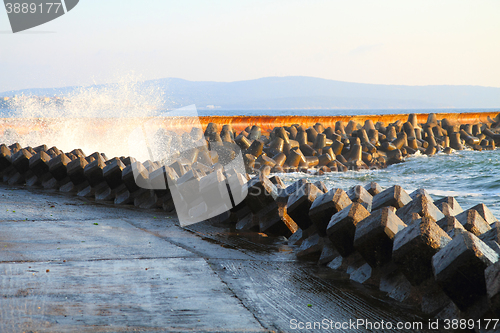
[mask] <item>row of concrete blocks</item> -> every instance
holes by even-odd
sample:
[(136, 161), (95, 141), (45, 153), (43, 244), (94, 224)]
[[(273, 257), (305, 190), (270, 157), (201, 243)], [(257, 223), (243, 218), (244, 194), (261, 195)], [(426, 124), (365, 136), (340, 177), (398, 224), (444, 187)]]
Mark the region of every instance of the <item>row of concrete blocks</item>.
[(269, 179), (261, 175), (249, 180), (249, 195), (243, 203), (231, 211), (238, 230), (251, 230), (289, 237), (289, 244), (296, 247), (298, 257), (311, 258), (349, 275), (352, 280), (366, 284), (373, 284), (397, 300), (419, 306), (427, 314), (442, 318), (465, 318), (470, 319), (497, 318), (500, 313), (500, 223), (483, 203), (464, 211), (452, 196), (435, 201), (422, 188), (408, 195), (400, 186), (393, 186), (383, 191), (376, 183), (353, 187), (347, 192), (337, 188), (327, 190), (322, 182), (311, 183), (303, 179), (285, 188), (277, 175)]
[(303, 171), (311, 171), (319, 173), (374, 168), (382, 168), (395, 163), (403, 162), (405, 157), (417, 153), (432, 155), (440, 151), (451, 153), (453, 149), (461, 150), (467, 147), (477, 150), (488, 149), (495, 149), (500, 142), (500, 123), (493, 120), (483, 123), (461, 125), (453, 124), (448, 119), (438, 120), (435, 114), (430, 114), (426, 123), (418, 125), (415, 114), (410, 114), (406, 122), (398, 121), (385, 126), (380, 122), (375, 124), (369, 119), (362, 125), (352, 120), (346, 123), (340, 121), (336, 123), (335, 128), (325, 127), (319, 123), (307, 129), (298, 124), (282, 127), (275, 127), (266, 137), (258, 125), (250, 126), (238, 134), (230, 125), (224, 125), (220, 133), (217, 124), (210, 123), (204, 133), (205, 137), (208, 141), (223, 144), (237, 144), (243, 152), (247, 172), (252, 173), (261, 172), (274, 173)]
[[(233, 170), (225, 170), (220, 164), (216, 163), (209, 166), (199, 162), (190, 163), (184, 159), (179, 159), (168, 166), (163, 166), (156, 162), (147, 161), (143, 164), (132, 157), (124, 157), (108, 159), (104, 154), (97, 153), (87, 156), (78, 148), (66, 154), (55, 147), (49, 149), (44, 145), (33, 148), (29, 147), (23, 148), (17, 143), (10, 146), (0, 145), (0, 175), (3, 182), (13, 185), (18, 184), (43, 187), (47, 189), (56, 189), (62, 192), (71, 193), (84, 197), (93, 197), (98, 201), (110, 201), (116, 204), (131, 204), (143, 208), (161, 208), (169, 212), (175, 209), (173, 195), (180, 195), (193, 192), (200, 193), (199, 198), (203, 202), (192, 202), (178, 198), (177, 203), (185, 202), (184, 213), (198, 206), (198, 214), (201, 203), (208, 209), (224, 211), (227, 207), (219, 207), (222, 200), (217, 201), (217, 194), (230, 192), (228, 178), (232, 184), (240, 184), (240, 189), (247, 180), (245, 176)], [(213, 215), (210, 211), (204, 213)], [(172, 191), (172, 184), (176, 190)]]

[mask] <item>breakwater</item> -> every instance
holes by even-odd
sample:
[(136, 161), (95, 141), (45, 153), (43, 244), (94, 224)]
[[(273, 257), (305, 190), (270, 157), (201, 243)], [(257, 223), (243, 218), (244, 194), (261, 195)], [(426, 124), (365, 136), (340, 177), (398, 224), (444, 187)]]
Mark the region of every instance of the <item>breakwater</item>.
[[(476, 150), (495, 149), (498, 142), (498, 117), (486, 119), (484, 123), (460, 124), (430, 114), (424, 123), (411, 114), (405, 123), (400, 120), (386, 125), (367, 120), (362, 124), (352, 121), (345, 124), (336, 121), (335, 128), (319, 124), (300, 130), (301, 125), (276, 127), (266, 137), (259, 126), (246, 127), (239, 134), (230, 125), (219, 128), (213, 124), (204, 128), (204, 132), (191, 131), (189, 135), (193, 140), (206, 140), (207, 144), (166, 164), (161, 161), (140, 162), (131, 157), (109, 157), (97, 152), (87, 156), (81, 149), (63, 152), (56, 147), (39, 146), (27, 147), (18, 143), (0, 146), (0, 171), (3, 181), (12, 185), (38, 186), (118, 204), (132, 204), (145, 208), (161, 208), (168, 211), (175, 211), (171, 188), (149, 189), (137, 185), (156, 179), (168, 179), (170, 184), (189, 184), (188, 189), (194, 184), (208, 207), (218, 186), (235, 182), (246, 188), (248, 194), (240, 204), (214, 218), (242, 230), (249, 230), (288, 238), (290, 244), (297, 246), (297, 256), (320, 263), (349, 275), (352, 280), (378, 287), (397, 300), (417, 306), (430, 315), (442, 318), (485, 319), (498, 317), (500, 290), (499, 282), (500, 224), (486, 205), (479, 204), (464, 210), (452, 196), (434, 201), (423, 188), (410, 193), (397, 184), (383, 189), (376, 182), (355, 186), (346, 191), (338, 188), (328, 188), (322, 181), (312, 182), (303, 179), (285, 187), (279, 176), (269, 174), (277, 170), (277, 160), (283, 161), (282, 168), (290, 167), (293, 158), (298, 160), (296, 171), (332, 172), (329, 163), (354, 169), (364, 165), (369, 166), (376, 152), (377, 168), (392, 163), (389, 152), (400, 151), (394, 156), (404, 158), (411, 150), (431, 156), (439, 150), (471, 148)], [(221, 167), (240, 153), (241, 149), (246, 163), (247, 173)], [(368, 143), (375, 147), (370, 162), (363, 158)], [(195, 212), (200, 203), (186, 202), (187, 211)], [(331, 162), (319, 166), (321, 156)], [(190, 139), (177, 134), (179, 141)], [(175, 132), (165, 134), (172, 140)], [(289, 152), (283, 151), (285, 144), (289, 145)]]

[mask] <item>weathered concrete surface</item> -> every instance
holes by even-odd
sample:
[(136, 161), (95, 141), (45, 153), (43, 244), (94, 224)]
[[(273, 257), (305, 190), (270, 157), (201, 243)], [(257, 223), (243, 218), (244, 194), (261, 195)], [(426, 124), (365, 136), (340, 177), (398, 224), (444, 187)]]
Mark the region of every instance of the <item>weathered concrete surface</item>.
[[(408, 309), (403, 309), (379, 292), (355, 286), (329, 269), (298, 261), (284, 238), (266, 237), (257, 233), (246, 233), (208, 222), (192, 225), (187, 229), (180, 228), (176, 217), (159, 210), (142, 210), (131, 207), (97, 204), (85, 198), (68, 196), (36, 189), (16, 188), (0, 185), (0, 332), (121, 332), (125, 331), (156, 332), (241, 332), (290, 331), (290, 320), (309, 322), (324, 320), (345, 321), (361, 318), (373, 321), (413, 321), (421, 319), (422, 315)], [(367, 332), (361, 328), (349, 332)]]

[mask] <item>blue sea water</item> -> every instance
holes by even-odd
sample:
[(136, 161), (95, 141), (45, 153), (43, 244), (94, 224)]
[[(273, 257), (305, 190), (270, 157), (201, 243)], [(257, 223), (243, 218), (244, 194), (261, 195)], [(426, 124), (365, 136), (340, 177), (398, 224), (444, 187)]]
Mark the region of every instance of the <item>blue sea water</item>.
[(459, 113), (482, 112), (489, 112), (500, 111), (498, 108), (493, 109), (489, 108), (446, 108), (432, 109), (428, 108), (424, 109), (398, 109), (393, 108), (389, 109), (307, 109), (271, 110), (233, 110), (211, 109), (198, 109), (198, 114), (201, 116), (210, 116), (214, 115), (227, 116), (255, 116), (260, 115), (283, 116), (287, 116), (291, 115), (296, 116), (327, 116), (350, 115), (367, 115), (390, 114), (431, 113)]

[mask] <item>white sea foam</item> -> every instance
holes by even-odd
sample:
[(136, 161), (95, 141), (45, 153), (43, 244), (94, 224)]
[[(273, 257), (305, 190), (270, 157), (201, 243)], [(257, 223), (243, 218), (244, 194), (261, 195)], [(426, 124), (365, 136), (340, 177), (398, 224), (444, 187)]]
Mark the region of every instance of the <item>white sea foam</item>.
[[(127, 122), (127, 118), (144, 118), (154, 116), (162, 106), (163, 98), (160, 88), (152, 86), (144, 87), (139, 79), (131, 74), (118, 79), (116, 84), (102, 86), (80, 87), (62, 97), (63, 102), (51, 101), (47, 102), (36, 99), (24, 98), (13, 101), (12, 106), (19, 117), (31, 120), (33, 130), (41, 123), (40, 118), (48, 119), (51, 125), (49, 130), (41, 131), (33, 131), (20, 137), (11, 132), (4, 136), (2, 142), (9, 144), (18, 141), (24, 146), (35, 146), (43, 144), (50, 146), (55, 146), (66, 152), (76, 148), (81, 148), (87, 155), (96, 151), (103, 152), (110, 156), (129, 156), (129, 147), (127, 143), (127, 139), (130, 129), (123, 125)], [(98, 127), (101, 123), (103, 118), (113, 118), (112, 125), (104, 128), (89, 135), (88, 129)]]

